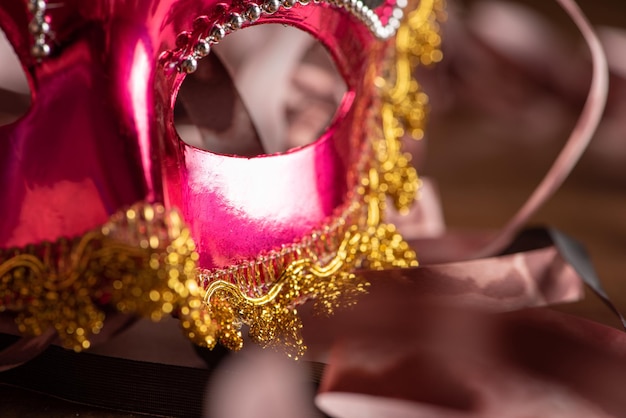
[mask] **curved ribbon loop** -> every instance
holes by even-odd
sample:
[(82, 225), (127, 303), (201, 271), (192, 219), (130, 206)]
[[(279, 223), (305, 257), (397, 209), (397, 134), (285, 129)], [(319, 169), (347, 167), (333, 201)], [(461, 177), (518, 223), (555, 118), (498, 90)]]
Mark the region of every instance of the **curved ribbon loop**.
[(573, 169), (590, 142), (600, 122), (607, 99), (608, 89), (608, 67), (606, 57), (600, 42), (593, 28), (574, 0), (556, 0), (567, 13), (579, 29), (590, 50), (593, 70), (589, 92), (584, 107), (578, 120), (564, 147), (543, 179), (527, 200), (513, 217), (496, 235), (491, 241), (477, 252), (470, 254), (468, 258), (479, 258), (496, 254), (503, 250), (514, 236), (540, 207), (560, 186)]

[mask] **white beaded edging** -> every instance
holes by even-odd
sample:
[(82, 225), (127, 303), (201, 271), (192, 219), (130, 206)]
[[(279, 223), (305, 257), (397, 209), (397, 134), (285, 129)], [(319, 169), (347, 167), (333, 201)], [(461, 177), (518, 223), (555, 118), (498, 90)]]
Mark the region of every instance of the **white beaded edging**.
[(28, 29), (33, 37), (33, 43), (31, 46), (31, 56), (39, 60), (50, 55), (51, 51), (51, 47), (47, 42), (51, 33), (51, 29), (46, 16), (46, 11), (49, 5), (46, 0), (28, 0), (28, 10), (33, 16), (31, 21), (29, 22)]
[[(312, 0), (264, 0), (262, 4), (250, 3), (242, 13), (232, 12), (226, 15), (223, 20), (214, 22), (207, 36), (200, 38), (194, 43), (190, 53), (179, 57), (175, 67), (181, 72), (189, 74), (197, 71), (198, 60), (208, 55), (212, 45), (219, 43), (228, 33), (238, 30), (255, 22), (264, 15), (271, 15), (282, 9), (289, 9), (298, 4), (305, 6), (309, 5)], [(324, 2), (338, 8), (346, 10), (363, 23), (377, 39), (385, 40), (394, 36), (400, 26), (408, 0), (396, 0), (387, 23), (383, 25), (379, 17), (374, 10), (365, 5), (362, 0), (313, 0), (314, 4)]]

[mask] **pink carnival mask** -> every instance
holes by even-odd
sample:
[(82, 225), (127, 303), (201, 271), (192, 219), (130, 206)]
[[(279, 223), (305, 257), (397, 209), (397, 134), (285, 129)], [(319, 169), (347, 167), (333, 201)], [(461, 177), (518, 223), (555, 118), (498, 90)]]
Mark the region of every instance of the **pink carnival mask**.
[[(302, 350), (295, 305), (314, 298), (323, 309), (332, 311), (340, 297), (361, 293), (365, 285), (351, 273), (357, 267), (377, 268), (415, 265), (415, 254), (389, 224), (382, 221), (387, 193), (399, 209), (406, 209), (416, 193), (417, 176), (398, 146), (404, 131), (420, 135), (426, 98), (410, 76), (417, 59), (426, 62), (439, 59), (436, 18), (441, 14), (439, 2), (423, 1), (400, 28), (406, 7), (405, 0), (387, 1), (374, 8), (359, 1), (319, 2), (284, 0), (218, 2), (214, 0), (88, 1), (69, 0), (55, 5), (40, 1), (8, 1), (0, 7), (0, 23), (25, 70), (32, 92), (32, 105), (25, 117), (0, 128), (0, 202), (3, 218), (0, 227), (0, 308), (15, 315), (21, 333), (37, 336), (54, 327), (64, 344), (77, 350), (89, 347), (89, 336), (101, 330), (107, 304), (122, 312), (157, 318), (175, 312), (192, 341), (212, 346), (218, 339), (231, 348), (241, 347), (240, 323), (249, 323), (252, 337), (264, 345), (283, 341), (298, 355)], [(213, 153), (188, 145), (179, 138), (174, 126), (174, 104), (182, 81), (206, 59), (218, 75), (223, 70), (210, 49), (231, 32), (247, 26), (274, 22), (294, 26), (312, 34), (328, 49), (348, 88), (329, 127), (314, 143), (282, 153), (248, 158)], [(205, 113), (221, 111), (219, 105)]]
[[(562, 374), (563, 359), (592, 355), (621, 336), (612, 330), (540, 310), (497, 317), (475, 311), (503, 311), (573, 300), (581, 296), (579, 249), (561, 250), (566, 238), (551, 233), (553, 242), (527, 247), (524, 239), (511, 244), (512, 238), (537, 207), (559, 186), (589, 141), (601, 117), (607, 90), (606, 62), (596, 35), (572, 0), (557, 0), (579, 27), (589, 45), (594, 69), (589, 96), (569, 141), (544, 180), (507, 225), (496, 235), (444, 233), (442, 223), (428, 238), (415, 233), (411, 248), (384, 218), (387, 201), (405, 213), (421, 184), (400, 144), (404, 136), (422, 137), (427, 100), (413, 76), (416, 66), (440, 60), (438, 20), (443, 16), (439, 0), (424, 0), (409, 6), (398, 0), (376, 5), (348, 0), (312, 3), (287, 0), (225, 4), (199, 0), (176, 1), (70, 0), (57, 4), (34, 0), (0, 5), (0, 24), (22, 63), (32, 91), (32, 106), (24, 118), (0, 128), (0, 208), (0, 332), (26, 336), (0, 352), (0, 371), (20, 365), (39, 353), (58, 336), (61, 344), (79, 351), (121, 329), (134, 314), (157, 319), (170, 313), (178, 317), (186, 335), (194, 342), (211, 347), (218, 341), (233, 349), (242, 347), (241, 324), (249, 325), (251, 338), (262, 345), (281, 344), (296, 358), (304, 352), (298, 306), (310, 299), (326, 313), (371, 289), (357, 307), (326, 321), (304, 317), (310, 353), (329, 357), (316, 404), (328, 414), (349, 416), (376, 410), (382, 416), (404, 416), (434, 409), (468, 415), (509, 409), (517, 402), (528, 410), (527, 388), (542, 384), (551, 400), (535, 410), (549, 410), (563, 391), (559, 382), (576, 395), (567, 402), (580, 410), (611, 398), (597, 395), (597, 369), (586, 387), (571, 376), (587, 378), (586, 373)], [(212, 48), (230, 33), (251, 24), (289, 24), (312, 34), (328, 49), (348, 88), (330, 126), (313, 144), (265, 156), (250, 120), (236, 112), (241, 100)], [(223, 391), (209, 400), (235, 416), (239, 405), (272, 398), (259, 382), (284, 380), (287, 395), (298, 385), (271, 365), (261, 381), (232, 371), (218, 378)], [(210, 118), (232, 143), (221, 143), (220, 153), (201, 150), (182, 141), (174, 126), (177, 95), (195, 123)], [(143, 385), (137, 374), (107, 367), (101, 356), (93, 379), (84, 379), (84, 368), (71, 367), (50, 379), (80, 382), (80, 393), (112, 393), (88, 389), (91, 380), (135, 388)], [(200, 400), (192, 378), (190, 390), (171, 390), (181, 382), (164, 378), (163, 389), (147, 378), (148, 397), (140, 397), (140, 409), (158, 397), (159, 414), (169, 401), (183, 391)], [(258, 83), (271, 96), (274, 78), (258, 67)], [(421, 187), (421, 210), (437, 204), (427, 187)], [(619, 366), (620, 353), (604, 350), (602, 358), (614, 356), (613, 362), (592, 365)], [(201, 95), (209, 96), (210, 107), (194, 106)], [(23, 369), (27, 381), (42, 374)], [(493, 52), (481, 45), (482, 59)], [(204, 77), (212, 81), (202, 86), (197, 82)], [(298, 402), (298, 395), (280, 400)], [(473, 38), (458, 30), (457, 37)]]

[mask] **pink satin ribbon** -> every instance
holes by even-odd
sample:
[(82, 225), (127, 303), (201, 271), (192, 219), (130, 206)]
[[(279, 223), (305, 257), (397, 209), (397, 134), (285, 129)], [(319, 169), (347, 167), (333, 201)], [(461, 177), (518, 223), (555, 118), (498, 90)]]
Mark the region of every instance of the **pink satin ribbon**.
[[(596, 34), (574, 0), (557, 0), (579, 28), (590, 48), (593, 66), (591, 85), (583, 111), (565, 146), (537, 188), (504, 228), (491, 237), (448, 234), (434, 239), (416, 241), (413, 246), (422, 246), (420, 268), (404, 271), (373, 273), (370, 278), (380, 275), (403, 282), (403, 287), (393, 290), (373, 286), (369, 306), (367, 300), (346, 318), (318, 325), (318, 341), (335, 342), (316, 402), (322, 410), (332, 416), (342, 418), (368, 416), (403, 417), (453, 417), (498, 416), (515, 411), (531, 416), (551, 416), (560, 410), (565, 416), (610, 416), (622, 414), (626, 405), (613, 387), (619, 380), (615, 370), (626, 369), (626, 336), (613, 329), (546, 310), (490, 315), (458, 307), (489, 308), (503, 310), (567, 300), (579, 296), (580, 283), (565, 264), (547, 256), (554, 248), (497, 257), (531, 216), (561, 185), (589, 143), (601, 119), (608, 90), (607, 62)], [(540, 269), (558, 291), (547, 298), (534, 299), (529, 296), (546, 290)], [(515, 304), (503, 297), (508, 286), (497, 287), (507, 281), (512, 296), (515, 282), (521, 298)], [(580, 367), (584, 360), (589, 367)]]
[[(21, 338), (16, 342), (0, 352), (0, 372), (5, 371), (18, 366), (32, 359), (42, 353), (51, 343), (56, 337), (56, 333), (54, 329), (49, 329), (41, 335), (36, 337), (25, 337)], [(0, 331), (12, 334), (16, 331), (14, 323), (12, 323), (11, 318), (0, 316)]]
[(606, 103), (608, 91), (608, 67), (606, 57), (600, 42), (595, 32), (574, 0), (557, 0), (563, 9), (567, 12), (581, 32), (591, 52), (593, 71), (589, 92), (584, 107), (578, 120), (564, 147), (543, 179), (524, 204), (512, 218), (495, 236), (486, 246), (474, 253), (468, 254), (466, 258), (479, 258), (495, 254), (502, 250), (527, 221), (556, 190), (560, 187), (582, 155), (592, 138), (600, 122)]
[[(393, 418), (416, 417), (580, 417), (622, 417), (626, 407), (622, 389), (626, 372), (626, 334), (605, 326), (545, 309), (530, 310), (496, 315), (486, 315), (475, 311), (433, 307), (420, 308), (403, 305), (402, 312), (386, 304), (387, 311), (382, 313), (392, 323), (382, 328), (377, 321), (369, 328), (369, 333), (353, 334), (334, 346), (316, 401), (317, 406), (332, 417), (347, 418), (367, 416)], [(394, 323), (391, 314), (397, 315)]]

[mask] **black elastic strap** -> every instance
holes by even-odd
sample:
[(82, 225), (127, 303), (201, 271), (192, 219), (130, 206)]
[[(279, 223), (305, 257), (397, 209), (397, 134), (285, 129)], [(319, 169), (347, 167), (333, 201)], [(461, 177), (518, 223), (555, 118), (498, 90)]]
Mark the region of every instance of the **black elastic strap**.
[(624, 329), (626, 330), (626, 320), (620, 311), (613, 303), (604, 289), (594, 268), (589, 255), (585, 248), (582, 244), (560, 231), (549, 227), (548, 231), (555, 245), (558, 249), (562, 257), (572, 266), (582, 279), (587, 286), (589, 286), (603, 302), (620, 320)]
[[(52, 345), (42, 355), (19, 367), (0, 373), (0, 382), (17, 387), (42, 393), (72, 402), (125, 412), (155, 416), (182, 417), (202, 417), (202, 402), (207, 381), (211, 373), (211, 368), (203, 369), (137, 361), (86, 353), (77, 353)], [(209, 354), (205, 354), (215, 366), (226, 352), (224, 348), (217, 348)], [(0, 333), (0, 347), (14, 343), (19, 338)]]
[(537, 227), (535, 228), (529, 228), (521, 232), (502, 254), (511, 254), (554, 245), (563, 259), (574, 269), (581, 279), (603, 302), (620, 320), (626, 331), (626, 320), (620, 311), (613, 303), (604, 289), (592, 263), (589, 255), (584, 246), (578, 241), (559, 230), (547, 227)]

